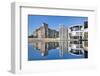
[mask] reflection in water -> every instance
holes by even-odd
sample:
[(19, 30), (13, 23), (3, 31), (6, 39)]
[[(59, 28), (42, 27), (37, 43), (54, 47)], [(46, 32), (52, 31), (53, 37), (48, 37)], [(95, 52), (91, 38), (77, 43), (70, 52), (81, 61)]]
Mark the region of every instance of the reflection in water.
[(34, 47), (40, 51), (42, 56), (44, 56), (48, 55), (48, 51), (52, 49), (57, 49), (55, 48), (59, 47), (59, 43), (57, 42), (49, 42), (39, 41), (41, 42), (37, 42), (33, 43), (33, 47)]
[[(40, 53), (39, 57), (40, 55), (40, 58), (38, 58), (36, 56), (34, 56), (33, 57), (35, 61), (35, 58), (36, 57), (36, 59), (37, 60), (41, 60), (42, 56), (44, 59), (49, 59), (48, 57), (51, 55), (52, 56), (50, 52), (51, 51), (52, 52), (56, 52), (53, 56), (55, 57), (51, 58), (50, 59), (64, 58), (63, 59), (68, 57), (69, 59), (69, 57), (72, 58), (87, 58), (87, 52), (88, 54), (87, 50), (83, 49), (83, 41), (71, 41), (59, 40), (61, 41), (54, 42), (50, 42), (38, 41), (34, 42), (34, 43), (29, 43), (29, 47), (30, 45), (31, 44), (32, 48), (33, 46), (33, 51), (31, 48), (31, 51), (35, 52), (33, 54), (32, 53), (28, 53), (31, 54), (33, 55), (34, 54), (38, 52), (39, 55)], [(30, 55), (28, 55), (30, 56), (32, 56)], [(30, 60), (32, 60), (31, 58)], [(36, 51), (37, 50), (39, 51)]]

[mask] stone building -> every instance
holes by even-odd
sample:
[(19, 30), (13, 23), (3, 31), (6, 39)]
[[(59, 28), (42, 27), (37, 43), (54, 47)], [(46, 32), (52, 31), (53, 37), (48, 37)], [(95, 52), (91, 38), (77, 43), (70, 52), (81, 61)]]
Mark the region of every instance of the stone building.
[(41, 27), (37, 29), (33, 32), (33, 37), (38, 38), (58, 38), (59, 36), (59, 32), (55, 30), (49, 28), (48, 25), (49, 24), (43, 23)]

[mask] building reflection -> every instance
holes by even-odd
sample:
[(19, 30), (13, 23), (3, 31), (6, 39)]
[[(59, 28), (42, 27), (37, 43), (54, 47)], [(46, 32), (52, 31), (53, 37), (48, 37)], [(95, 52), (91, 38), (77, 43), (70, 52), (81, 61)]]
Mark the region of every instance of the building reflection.
[(57, 49), (55, 48), (59, 47), (59, 42), (48, 42), (41, 41), (33, 43), (33, 47), (39, 50), (40, 50), (41, 55), (44, 56), (48, 55), (48, 51), (52, 49)]
[[(40, 51), (41, 56), (47, 56), (49, 51), (53, 49), (58, 49), (59, 53), (59, 56), (63, 56), (64, 54), (68, 54), (68, 53), (73, 55), (80, 56), (84, 54), (83, 43), (83, 41), (65, 41), (61, 40), (63, 41), (53, 42), (47, 42), (41, 41), (35, 42), (33, 43), (33, 47)], [(34, 50), (33, 49), (33, 51), (34, 51)]]

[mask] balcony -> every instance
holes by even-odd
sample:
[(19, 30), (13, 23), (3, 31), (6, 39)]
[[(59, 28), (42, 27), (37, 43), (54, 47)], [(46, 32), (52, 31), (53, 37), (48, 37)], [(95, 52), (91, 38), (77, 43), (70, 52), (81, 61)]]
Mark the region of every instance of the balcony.
[(72, 31), (72, 33), (71, 31), (69, 35), (72, 36), (82, 36), (82, 31)]

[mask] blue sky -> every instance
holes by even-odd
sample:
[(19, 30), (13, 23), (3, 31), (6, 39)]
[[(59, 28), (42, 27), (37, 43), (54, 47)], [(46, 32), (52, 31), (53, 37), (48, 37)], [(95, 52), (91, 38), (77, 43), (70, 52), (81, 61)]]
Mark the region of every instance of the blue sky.
[(28, 30), (28, 35), (31, 35), (35, 29), (36, 29), (40, 27), (42, 23), (47, 23), (49, 27), (49, 28), (54, 29), (58, 30), (56, 29), (58, 29), (60, 24), (62, 24), (67, 27), (71, 25), (78, 24), (82, 24), (83, 26), (84, 21), (87, 21), (89, 19), (86, 17), (72, 16), (54, 16), (40, 15), (28, 15), (28, 28), (29, 32)]

